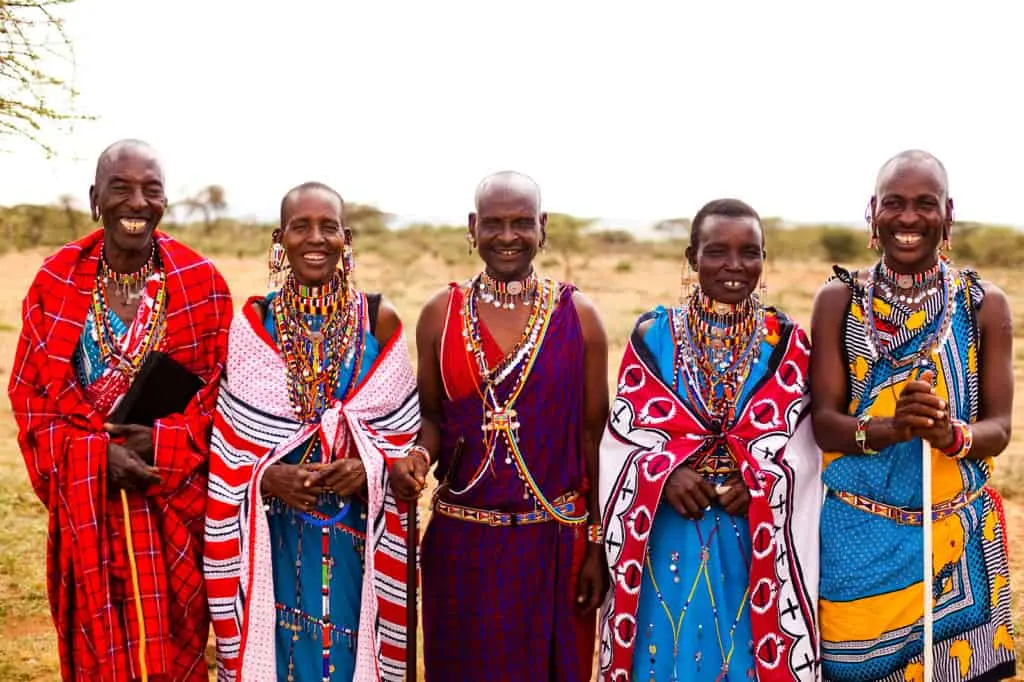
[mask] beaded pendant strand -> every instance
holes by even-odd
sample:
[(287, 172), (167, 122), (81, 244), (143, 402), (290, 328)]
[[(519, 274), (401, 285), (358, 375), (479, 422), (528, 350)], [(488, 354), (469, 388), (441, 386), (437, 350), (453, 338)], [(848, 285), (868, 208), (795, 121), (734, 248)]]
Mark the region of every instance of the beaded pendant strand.
[(735, 421), (737, 404), (742, 386), (759, 355), (765, 332), (765, 310), (758, 297), (754, 294), (738, 304), (724, 304), (711, 300), (702, 290), (696, 290), (684, 306), (673, 313), (672, 326), (677, 351), (675, 359), (674, 388), (678, 393), (680, 376), (684, 377), (688, 391), (709, 422), (724, 427)]
[(152, 308), (147, 318), (145, 328), (141, 331), (141, 341), (123, 350), (111, 326), (107, 315), (110, 307), (105, 284), (105, 278), (100, 272), (93, 290), (91, 301), (92, 312), (96, 327), (95, 340), (106, 363), (126, 376), (129, 381), (133, 380), (149, 353), (158, 346), (163, 336), (166, 309), (166, 281), (162, 271), (156, 270), (150, 272), (149, 279), (143, 282), (143, 291), (150, 280), (157, 279)]
[[(482, 383), (479, 391), (484, 404), (482, 430), (487, 457), (464, 489), (453, 494), (464, 494), (475, 486), (492, 465), (499, 440), (503, 441), (506, 447), (505, 464), (514, 466), (517, 475), (524, 484), (523, 500), (532, 498), (558, 522), (568, 525), (583, 524), (587, 518), (586, 511), (581, 515), (571, 516), (556, 509), (540, 489), (528, 468), (518, 444), (518, 430), (520, 425), (514, 405), (525, 384), (539, 353), (556, 306), (559, 284), (548, 278), (539, 281), (536, 297), (522, 335), (509, 354), (493, 368), (489, 365), (484, 351), (476, 298), (480, 280), (485, 274), (481, 273), (470, 285), (461, 313), (466, 350), (475, 358)], [(513, 373), (517, 373), (515, 382), (506, 401), (498, 400), (496, 386)]]
[[(365, 344), (362, 333), (365, 310), (364, 296), (350, 288), (337, 273), (328, 284), (318, 287), (302, 285), (290, 275), (272, 304), (279, 345), (288, 370), (290, 402), (299, 419), (308, 423), (315, 423), (335, 398), (342, 366), (352, 366), (349, 385), (341, 388), (344, 395), (358, 376)], [(280, 624), (294, 631), (290, 646), (287, 681), (294, 681), (294, 642), (298, 640), (300, 630), (320, 628), (321, 664), (321, 680), (329, 682), (334, 670), (330, 652), (340, 633), (347, 638), (350, 648), (354, 645), (354, 634), (337, 628), (332, 620), (330, 586), (334, 561), (329, 550), (332, 533), (349, 510), (350, 504), (345, 502), (336, 514), (328, 518), (318, 513), (300, 513), (299, 517), (319, 531), (321, 616), (315, 619), (294, 608), (282, 616)], [(302, 528), (304, 523), (297, 523), (296, 600), (301, 604)], [(316, 441), (312, 440), (301, 461), (306, 462)], [(332, 454), (322, 449), (321, 460), (326, 465)], [(314, 327), (316, 320), (322, 321), (318, 327)]]
[[(340, 275), (336, 275), (330, 282), (321, 287), (305, 287), (290, 276), (271, 305), (277, 329), (280, 349), (289, 371), (289, 400), (299, 419), (307, 423), (317, 421), (333, 400), (342, 366), (361, 359), (362, 346), (360, 332), (363, 313), (363, 297), (342, 284)], [(323, 317), (321, 325), (315, 330), (307, 316)], [(352, 381), (358, 372), (353, 372)]]

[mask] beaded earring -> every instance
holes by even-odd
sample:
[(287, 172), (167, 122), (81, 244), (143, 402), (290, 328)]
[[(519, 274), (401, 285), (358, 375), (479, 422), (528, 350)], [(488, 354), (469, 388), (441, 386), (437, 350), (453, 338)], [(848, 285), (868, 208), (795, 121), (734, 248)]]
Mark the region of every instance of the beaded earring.
[(767, 284), (768, 274), (768, 264), (766, 259), (764, 263), (758, 289), (759, 304), (763, 307), (767, 305), (767, 293), (768, 289)]
[(688, 257), (684, 257), (684, 263), (680, 280), (680, 303), (684, 304), (688, 301), (699, 285), (695, 284), (693, 280), (693, 274), (689, 259)]
[(467, 243), (467, 255), (471, 255), (476, 247), (476, 242), (471, 232), (467, 232), (465, 236)]
[(353, 250), (350, 242), (345, 244), (343, 251), (342, 262), (342, 273), (345, 287), (349, 292), (354, 291), (355, 287), (354, 272), (355, 267)]
[(869, 228), (869, 241), (866, 247), (870, 250), (878, 250), (878, 245), (877, 230), (873, 218), (871, 201), (869, 202), (865, 209), (864, 218)]
[(268, 286), (275, 289), (280, 288), (284, 281), (287, 269), (286, 260), (286, 253), (285, 249), (281, 243), (281, 229), (275, 229), (272, 235), (272, 244), (269, 251), (268, 260), (268, 268), (269, 272), (268, 281)]

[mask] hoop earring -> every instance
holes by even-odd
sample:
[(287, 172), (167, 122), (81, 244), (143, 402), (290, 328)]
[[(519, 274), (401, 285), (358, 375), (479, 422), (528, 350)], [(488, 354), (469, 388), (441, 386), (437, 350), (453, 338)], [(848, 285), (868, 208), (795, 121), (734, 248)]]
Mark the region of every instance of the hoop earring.
[(275, 229), (272, 235), (272, 244), (269, 251), (268, 258), (268, 287), (275, 289), (280, 288), (284, 281), (286, 274), (288, 268), (286, 264), (286, 251), (280, 241), (281, 235), (281, 229)]

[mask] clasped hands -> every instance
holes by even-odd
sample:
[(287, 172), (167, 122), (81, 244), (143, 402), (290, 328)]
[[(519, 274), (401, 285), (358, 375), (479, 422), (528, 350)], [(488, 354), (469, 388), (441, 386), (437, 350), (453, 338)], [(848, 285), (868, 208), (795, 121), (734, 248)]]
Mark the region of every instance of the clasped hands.
[(717, 502), (731, 516), (746, 516), (750, 501), (749, 490), (739, 474), (732, 475), (722, 484), (716, 487), (688, 466), (680, 466), (673, 471), (666, 483), (663, 495), (665, 500), (681, 515), (685, 518), (697, 520), (701, 519), (712, 503)]
[(104, 424), (104, 431), (112, 437), (107, 445), (107, 476), (109, 484), (113, 487), (129, 491), (144, 490), (151, 485), (159, 484), (161, 480), (158, 470), (154, 465), (154, 449), (152, 435), (152, 428), (139, 425), (126, 425)]
[(364, 490), (367, 481), (365, 468), (360, 458), (342, 458), (327, 464), (306, 463), (300, 464), (276, 463), (266, 468), (261, 481), (261, 492), (264, 497), (274, 497), (292, 508), (304, 511), (312, 510), (320, 496), (328, 492), (332, 492), (340, 497), (347, 497)]
[(892, 422), (896, 442), (904, 442), (916, 437), (927, 440), (932, 446), (941, 449), (949, 448), (956, 440), (947, 403), (937, 395), (933, 387), (934, 373), (930, 370), (926, 370), (915, 380), (907, 383), (897, 401)]

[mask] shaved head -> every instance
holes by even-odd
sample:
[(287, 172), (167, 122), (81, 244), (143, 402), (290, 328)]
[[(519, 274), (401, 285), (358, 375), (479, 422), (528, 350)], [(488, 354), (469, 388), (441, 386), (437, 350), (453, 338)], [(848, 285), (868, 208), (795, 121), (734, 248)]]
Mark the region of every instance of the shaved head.
[(541, 200), (540, 189), (536, 182), (528, 176), (514, 171), (502, 171), (488, 176), (481, 181), (477, 188), (475, 196), (475, 210), (480, 211), (482, 202), (492, 198), (528, 198), (536, 210), (540, 211)]
[(100, 155), (97, 162), (95, 177), (95, 184), (99, 185), (109, 174), (111, 169), (115, 167), (120, 159), (126, 155), (134, 155), (139, 158), (150, 160), (158, 171), (162, 182), (164, 178), (161, 164), (155, 149), (144, 141), (135, 139), (124, 139), (116, 142), (107, 147)]
[(883, 164), (878, 173), (876, 180), (875, 194), (878, 195), (880, 187), (895, 173), (907, 167), (931, 167), (935, 169), (937, 177), (943, 189), (943, 199), (948, 198), (949, 190), (948, 175), (942, 162), (931, 153), (921, 150), (906, 150), (892, 157)]

